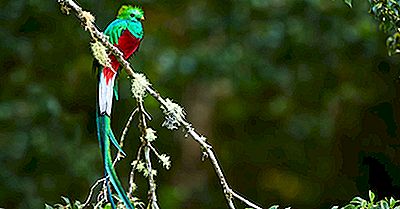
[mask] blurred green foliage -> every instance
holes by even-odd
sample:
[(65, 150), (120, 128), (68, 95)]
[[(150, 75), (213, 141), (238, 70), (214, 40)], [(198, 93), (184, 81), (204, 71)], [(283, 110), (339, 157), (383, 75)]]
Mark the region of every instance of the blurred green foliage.
[[(387, 56), (384, 35), (373, 18), (368, 14), (369, 1), (355, 1), (352, 10), (340, 1), (302, 0), (244, 0), (196, 1), (171, 0), (167, 1), (141, 0), (141, 4), (146, 12), (145, 37), (139, 52), (131, 61), (137, 70), (145, 72), (160, 92), (183, 104), (195, 126), (208, 137), (214, 146), (229, 182), (235, 190), (266, 207), (277, 204), (297, 208), (328, 208), (335, 204), (343, 204), (356, 194), (366, 195), (370, 188), (384, 196), (399, 195), (400, 180), (393, 177), (399, 173), (398, 126), (400, 107), (398, 96), (399, 58)], [(2, 68), (0, 87), (0, 208), (43, 208), (45, 202), (53, 206), (63, 195), (83, 202), (92, 183), (103, 175), (102, 165), (95, 132), (95, 111), (96, 79), (91, 70), (92, 57), (89, 48), (89, 37), (75, 18), (62, 15), (55, 1), (19, 0), (0, 1), (0, 61)], [(151, 97), (146, 100), (147, 109), (153, 116), (152, 126), (158, 130), (159, 138), (155, 146), (171, 155), (173, 164), (170, 171), (160, 171), (157, 177), (160, 206), (166, 208), (225, 208), (226, 204), (218, 181), (210, 164), (201, 162), (201, 153), (197, 144), (184, 138), (181, 132), (172, 133), (161, 128), (162, 118), (158, 105)], [(114, 105), (113, 126), (116, 134), (120, 135), (124, 124), (135, 104), (130, 95), (127, 75), (122, 72), (120, 82), (120, 100)], [(98, 27), (104, 28), (113, 18), (118, 8), (125, 1), (81, 0), (80, 4), (94, 13)], [(132, 128), (124, 148), (129, 156), (117, 165), (118, 173), (126, 186), (130, 162), (138, 145), (137, 130)], [(146, 198), (146, 185), (144, 181), (138, 187), (140, 198)]]
[[(47, 204), (45, 204), (45, 209), (55, 209), (53, 208), (60, 209), (82, 209), (84, 206), (85, 205), (81, 203), (78, 201), (74, 202), (74, 203), (69, 200), (70, 199), (66, 197), (62, 197), (63, 202), (64, 202), (63, 204), (59, 203), (55, 204), (54, 207)], [(109, 204), (104, 208), (111, 209), (111, 204)]]
[(399, 1), (393, 0), (369, 0), (371, 6), (370, 13), (380, 22), (379, 25), (381, 30), (390, 35), (387, 39), (386, 44), (388, 48), (389, 55), (400, 53), (400, 35), (399, 31), (400, 21), (400, 8)]
[[(385, 198), (384, 199), (377, 201), (375, 197), (375, 194), (371, 191), (369, 191), (369, 200), (367, 200), (357, 196), (352, 199), (349, 204), (345, 206), (340, 208), (341, 209), (399, 209), (400, 207), (398, 204), (400, 200), (396, 200), (392, 197), (389, 198), (391, 199)], [(331, 208), (332, 209), (339, 209), (338, 205)]]

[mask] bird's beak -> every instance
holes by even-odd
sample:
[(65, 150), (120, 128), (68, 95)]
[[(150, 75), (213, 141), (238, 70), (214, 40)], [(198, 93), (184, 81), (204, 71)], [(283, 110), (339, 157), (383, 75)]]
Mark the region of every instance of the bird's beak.
[(143, 16), (139, 19), (142, 21), (146, 20), (145, 19), (145, 17)]

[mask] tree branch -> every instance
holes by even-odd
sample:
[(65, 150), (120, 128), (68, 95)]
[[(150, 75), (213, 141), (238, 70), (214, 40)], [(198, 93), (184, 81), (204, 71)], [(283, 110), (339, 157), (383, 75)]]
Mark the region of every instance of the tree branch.
[(140, 114), (140, 119), (139, 117), (141, 132), (142, 130), (142, 135), (141, 137), (144, 142), (145, 140), (144, 152), (145, 158), (145, 162), (147, 167), (148, 177), (147, 175), (149, 187), (148, 196), (150, 208), (155, 209), (159, 209), (157, 202), (156, 189), (156, 185), (155, 181), (154, 176), (155, 175), (153, 171), (150, 155), (150, 146), (151, 141), (146, 137), (148, 133), (147, 134), (148, 129), (146, 121), (146, 115), (148, 115), (145, 111), (142, 98), (139, 98), (137, 101)]
[(132, 167), (130, 174), (129, 185), (130, 185), (129, 188), (128, 196), (131, 198), (133, 198), (133, 193), (136, 188), (135, 179), (135, 174), (138, 162), (139, 162), (142, 150), (146, 144), (142, 141), (141, 145), (139, 147), (136, 155), (136, 159), (131, 163)]

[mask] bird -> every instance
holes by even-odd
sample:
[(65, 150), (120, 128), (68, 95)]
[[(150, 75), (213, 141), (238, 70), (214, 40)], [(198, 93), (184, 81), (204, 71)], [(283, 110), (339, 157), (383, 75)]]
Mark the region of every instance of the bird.
[[(96, 112), (97, 135), (102, 156), (107, 184), (107, 195), (113, 209), (117, 209), (112, 198), (112, 194), (109, 181), (123, 203), (127, 209), (133, 209), (135, 208), (128, 197), (119, 179), (113, 166), (111, 151), (111, 143), (115, 146), (122, 155), (127, 156), (119, 145), (115, 137), (111, 128), (111, 113), (114, 96), (117, 101), (118, 99), (118, 89), (116, 79), (120, 70), (120, 64), (115, 56), (111, 54), (109, 55), (110, 65), (106, 66), (101, 66), (98, 62), (94, 61), (93, 69), (97, 69), (98, 75), (98, 84)], [(109, 37), (108, 41), (120, 50), (123, 54), (124, 59), (127, 59), (133, 55), (138, 49), (144, 36), (142, 21), (145, 19), (144, 12), (140, 7), (129, 5), (122, 5), (118, 11), (116, 18), (105, 29), (104, 34)]]

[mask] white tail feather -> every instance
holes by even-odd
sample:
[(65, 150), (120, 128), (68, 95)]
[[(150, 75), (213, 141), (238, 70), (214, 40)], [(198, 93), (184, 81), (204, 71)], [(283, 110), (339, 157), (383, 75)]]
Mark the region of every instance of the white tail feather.
[(114, 74), (112, 78), (109, 81), (107, 85), (106, 80), (106, 79), (103, 73), (100, 75), (99, 90), (99, 102), (100, 114), (106, 113), (107, 115), (111, 116), (111, 112), (113, 99), (114, 88), (114, 84), (116, 76), (116, 74)]

